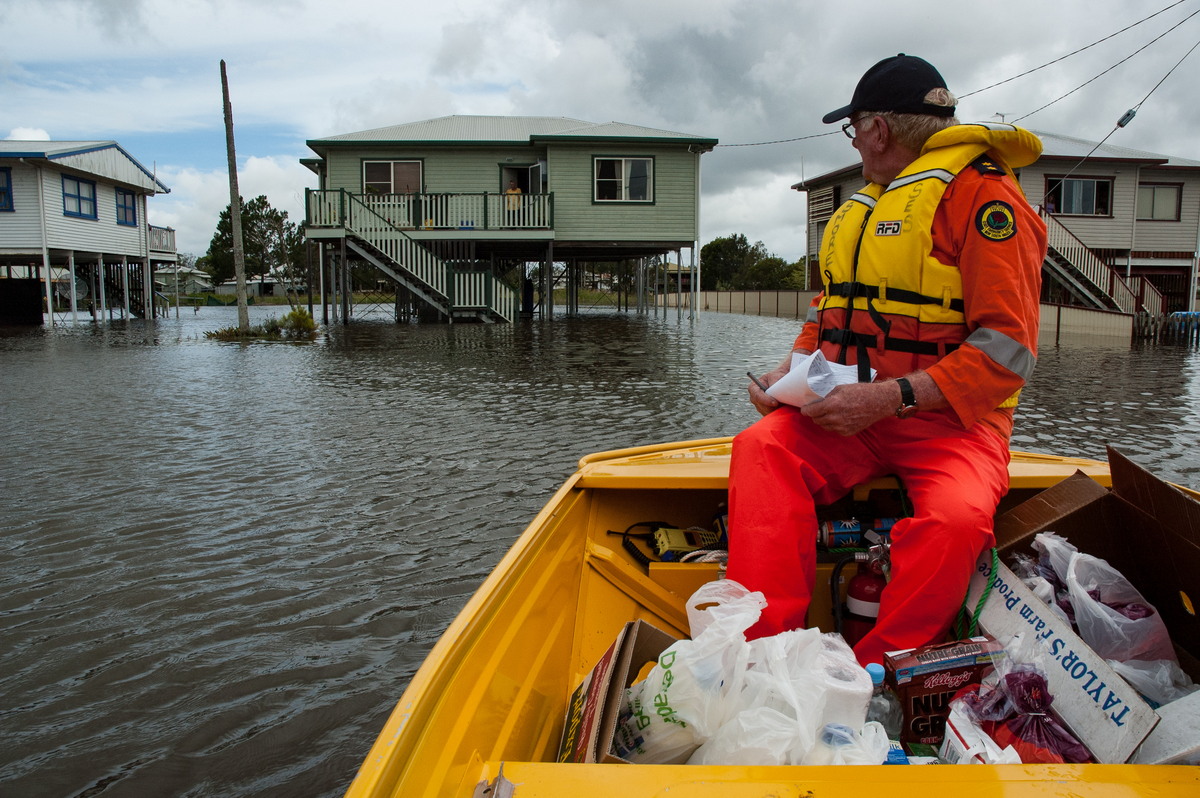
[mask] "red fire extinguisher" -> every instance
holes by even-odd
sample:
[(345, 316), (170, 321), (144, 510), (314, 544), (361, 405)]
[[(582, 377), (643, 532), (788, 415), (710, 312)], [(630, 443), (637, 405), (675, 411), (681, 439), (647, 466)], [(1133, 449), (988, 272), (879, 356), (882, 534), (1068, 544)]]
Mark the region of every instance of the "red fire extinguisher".
[(847, 586), (845, 609), (841, 618), (841, 633), (848, 644), (853, 646), (867, 634), (878, 618), (882, 592), (886, 585), (889, 566), (887, 545), (873, 546), (867, 553), (855, 555), (858, 561), (857, 572)]

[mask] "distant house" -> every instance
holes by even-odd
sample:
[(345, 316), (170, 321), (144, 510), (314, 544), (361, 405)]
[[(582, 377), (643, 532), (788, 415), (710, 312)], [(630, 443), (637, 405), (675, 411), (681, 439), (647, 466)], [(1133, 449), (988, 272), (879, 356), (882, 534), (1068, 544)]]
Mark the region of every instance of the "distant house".
[[(519, 294), (527, 312), (534, 292), (525, 280), (527, 263), (566, 262), (567, 297), (580, 283), (581, 265), (646, 259), (697, 247), (699, 228), (700, 156), (715, 147), (715, 139), (615, 122), (600, 124), (558, 117), (451, 116), (308, 141), (318, 158), (303, 161), (319, 176), (319, 188), (307, 191), (306, 238), (320, 244), (320, 262), (330, 269), (366, 265), (404, 295), (420, 305), (429, 319), (473, 318), (496, 321), (513, 319)], [(542, 302), (551, 302), (555, 269), (538, 269)], [(344, 285), (328, 273), (326, 285)]]
[(0, 319), (38, 324), (48, 302), (57, 312), (77, 317), (81, 313), (145, 316), (153, 313), (153, 270), (156, 264), (176, 262), (174, 230), (147, 224), (147, 200), (170, 189), (114, 141), (0, 141)]
[(154, 280), (160, 291), (172, 297), (177, 293), (181, 295), (194, 295), (213, 291), (212, 278), (208, 273), (198, 269), (181, 267), (171, 264), (164, 266), (157, 266), (154, 272)]
[[(1041, 208), (1048, 225), (1050, 250), (1043, 266), (1042, 301), (1153, 315), (1195, 308), (1198, 244), (1200, 237), (1200, 162), (1035, 131), (1045, 144), (1038, 162), (1020, 169), (1017, 178), (1030, 203)], [(864, 183), (857, 163), (792, 186), (808, 193), (808, 253), (815, 258), (826, 223), (839, 205)]]

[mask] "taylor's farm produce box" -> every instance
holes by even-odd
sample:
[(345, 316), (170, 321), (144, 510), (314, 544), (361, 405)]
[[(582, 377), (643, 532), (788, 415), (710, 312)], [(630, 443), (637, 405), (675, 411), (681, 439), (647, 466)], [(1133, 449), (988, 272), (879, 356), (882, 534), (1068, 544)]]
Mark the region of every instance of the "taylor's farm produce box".
[(1200, 682), (1200, 621), (1194, 610), (1200, 595), (1200, 503), (1193, 495), (1165, 483), (1110, 448), (1111, 491), (1079, 473), (1014, 508), (997, 520), (996, 535), (1001, 564), (994, 571), (990, 551), (980, 559), (967, 602), (974, 607), (988, 582), (993, 586), (980, 618), (980, 628), (1006, 644), (1018, 633), (1034, 636), (1053, 700), (1053, 709), (1100, 763), (1200, 764), (1200, 691), (1154, 709), (1073, 631), (1071, 624), (1050, 609), (1005, 565), (1016, 552), (1037, 556), (1031, 545), (1037, 532), (1054, 531), (1083, 553), (1102, 558), (1119, 571), (1160, 615), (1170, 634), (1180, 665), (1195, 680)]

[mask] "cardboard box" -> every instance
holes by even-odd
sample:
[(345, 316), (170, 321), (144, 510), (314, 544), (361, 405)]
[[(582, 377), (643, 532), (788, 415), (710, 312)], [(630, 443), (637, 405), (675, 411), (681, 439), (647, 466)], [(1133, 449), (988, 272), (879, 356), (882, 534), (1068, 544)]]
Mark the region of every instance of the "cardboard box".
[(1200, 678), (1200, 620), (1193, 609), (1200, 598), (1200, 500), (1163, 482), (1110, 447), (1109, 456), (1113, 487), (1109, 491), (1080, 472), (1043, 492), (997, 519), (996, 536), (1002, 564), (993, 574), (990, 552), (980, 559), (967, 600), (974, 607), (988, 582), (993, 586), (979, 621), (982, 628), (1005, 643), (1019, 632), (1035, 635), (1042, 643), (1042, 662), (1054, 702), (1052, 707), (1067, 727), (1087, 746), (1098, 762), (1155, 764), (1196, 761), (1200, 756), (1200, 692), (1154, 710), (1055, 614), (1029, 591), (1003, 563), (1015, 552), (1034, 553), (1030, 546), (1037, 532), (1055, 531), (1081, 551), (1106, 560), (1126, 577), (1158, 611), (1171, 634), (1182, 666), (1194, 679)]
[(557, 762), (626, 762), (610, 752), (623, 693), (630, 685), (643, 665), (657, 661), (660, 654), (677, 639), (642, 620), (625, 624), (614, 642), (572, 695), (568, 705)]
[(884, 656), (884, 666), (888, 683), (896, 693), (904, 715), (899, 740), (906, 744), (926, 744), (937, 746), (942, 742), (951, 699), (961, 690), (972, 684), (978, 684), (985, 673), (991, 669), (993, 660), (1003, 652), (1003, 646), (990, 636), (979, 636), (965, 640), (888, 652)]

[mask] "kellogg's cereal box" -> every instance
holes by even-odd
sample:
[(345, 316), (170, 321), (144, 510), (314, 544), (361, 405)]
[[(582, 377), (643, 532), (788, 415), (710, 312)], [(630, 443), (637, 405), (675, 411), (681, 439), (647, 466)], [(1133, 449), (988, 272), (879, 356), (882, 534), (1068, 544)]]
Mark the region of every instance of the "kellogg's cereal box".
[(886, 680), (898, 697), (903, 711), (903, 723), (900, 736), (901, 742), (939, 745), (943, 739), (950, 700), (965, 686), (979, 683), (994, 661), (1003, 655), (1003, 646), (988, 634), (953, 642), (885, 653)]

